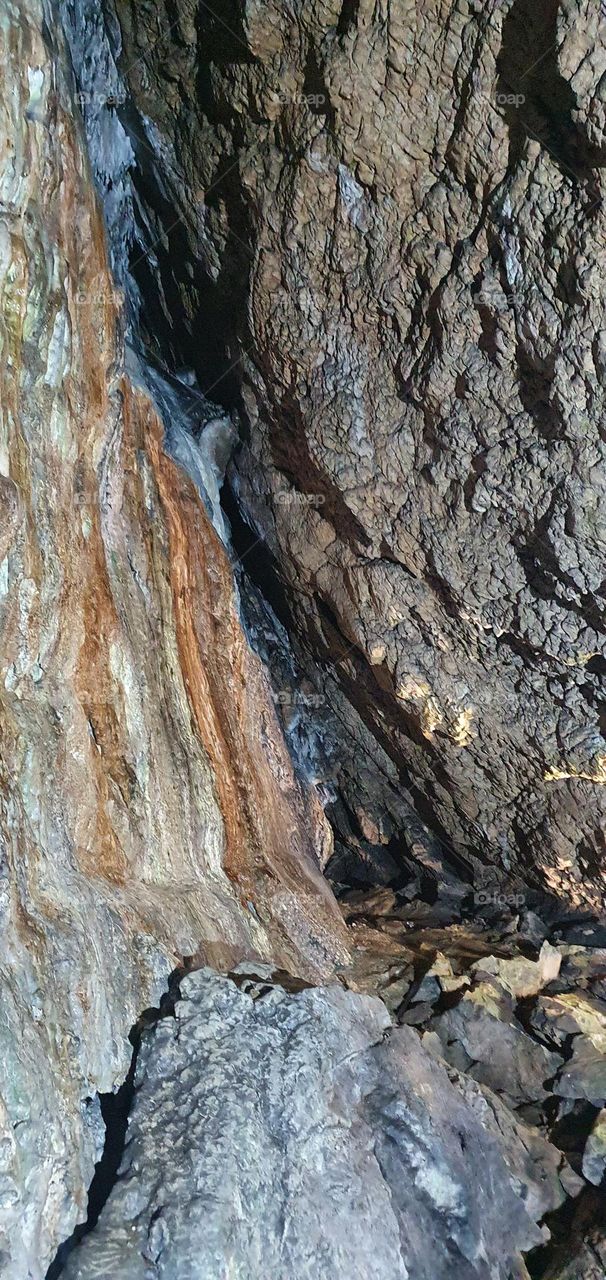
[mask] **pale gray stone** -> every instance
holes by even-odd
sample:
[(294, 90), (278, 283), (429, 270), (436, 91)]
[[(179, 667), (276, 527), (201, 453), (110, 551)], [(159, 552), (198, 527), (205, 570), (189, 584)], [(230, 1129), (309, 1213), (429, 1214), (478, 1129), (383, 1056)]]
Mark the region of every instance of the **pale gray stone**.
[(505, 1280), (515, 1255), (544, 1238), (532, 1216), (559, 1202), (548, 1192), (529, 1194), (534, 1174), (523, 1146), (511, 1172), (473, 1097), (471, 1107), (448, 1079), (444, 1065), (428, 1054), (411, 1028), (393, 1028), (382, 1002), (334, 986), (290, 994), (275, 985), (255, 999), (230, 979), (204, 969), (185, 979), (174, 1019), (163, 1020), (145, 1041), (137, 1072), (136, 1093), (122, 1170), (98, 1225), (68, 1261), (64, 1280), (95, 1280), (112, 1275), (124, 1280), (333, 1280)]

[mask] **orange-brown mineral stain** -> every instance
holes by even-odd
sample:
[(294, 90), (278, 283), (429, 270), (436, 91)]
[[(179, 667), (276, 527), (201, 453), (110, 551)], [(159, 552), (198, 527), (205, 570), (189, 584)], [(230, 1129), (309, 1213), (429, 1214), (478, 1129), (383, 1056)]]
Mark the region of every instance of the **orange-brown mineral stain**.
[[(228, 563), (220, 543), (189, 480), (162, 451), (160, 423), (150, 415), (150, 429), (147, 444), (168, 529), (170, 550), (169, 567), (178, 648), (182, 673), (197, 731), (212, 766), (215, 789), (225, 828), (225, 848), (224, 869), (230, 878), (236, 879), (243, 866), (247, 842), (246, 801), (234, 775), (229, 707), (217, 702), (216, 682), (211, 683), (214, 673), (208, 661), (209, 650), (214, 646), (220, 651), (221, 659), (233, 675), (232, 695), (235, 705), (238, 694), (238, 674), (234, 667), (234, 622), (227, 607), (227, 598), (231, 596), (231, 580)], [(200, 634), (205, 631), (211, 642), (202, 647)], [(209, 547), (213, 558), (212, 572), (204, 549)]]
[[(311, 809), (298, 784), (279, 727), (261, 664), (247, 644), (236, 607), (231, 563), (191, 481), (162, 451), (160, 424), (155, 416), (150, 417), (147, 445), (168, 530), (170, 575), (180, 663), (196, 729), (210, 762), (225, 829), (224, 870), (237, 885), (240, 898), (267, 907), (276, 893), (284, 903), (284, 893), (308, 909), (312, 901), (325, 926), (339, 938), (343, 931), (341, 918), (318, 866)], [(274, 927), (281, 931), (283, 926), (275, 916)]]

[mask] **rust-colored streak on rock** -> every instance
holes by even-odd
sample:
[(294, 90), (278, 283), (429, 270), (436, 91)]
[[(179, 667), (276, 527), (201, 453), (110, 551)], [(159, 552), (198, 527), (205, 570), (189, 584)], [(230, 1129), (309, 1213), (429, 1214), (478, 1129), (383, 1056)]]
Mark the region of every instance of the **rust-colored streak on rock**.
[[(143, 1008), (157, 1004), (176, 963), (193, 953), (221, 968), (253, 955), (313, 979), (329, 977), (347, 954), (346, 933), (314, 854), (326, 839), (324, 819), (297, 780), (278, 729), (262, 669), (247, 649), (234, 602), (229, 563), (188, 480), (162, 454), (162, 427), (149, 399), (124, 377), (123, 322), (108, 265), (103, 229), (71, 97), (72, 73), (61, 35), (47, 30), (41, 0), (25, 0), (18, 6), (0, 6), (0, 62), (7, 90), (0, 97), (0, 149), (8, 137), (13, 148), (0, 176), (0, 400), (0, 1059), (11, 1090), (0, 1099), (0, 1145), (10, 1153), (10, 1208), (0, 1215), (0, 1248), (8, 1280), (43, 1276), (60, 1241), (68, 1237), (84, 1207), (97, 1153), (87, 1109), (94, 1094), (108, 1092), (126, 1076), (131, 1055), (128, 1032)], [(30, 111), (31, 85), (38, 96)]]
[(308, 889), (319, 887), (327, 905), (332, 902), (319, 878), (312, 836), (305, 829), (304, 799), (283, 743), (275, 713), (259, 663), (246, 644), (237, 615), (231, 567), (223, 547), (190, 480), (162, 452), (157, 428), (151, 432), (148, 444), (169, 529), (171, 579), (181, 664), (196, 726), (211, 762), (226, 833), (225, 869), (230, 878), (253, 894), (258, 873), (267, 872), (297, 893), (308, 880)]
[[(125, 73), (137, 107), (156, 129), (148, 163), (181, 211), (188, 245), (205, 245), (196, 274), (176, 264), (167, 222), (154, 265), (157, 306), (205, 386), (214, 381), (217, 349), (238, 383), (244, 430), (231, 475), (238, 505), (272, 554), (257, 583), (275, 566), (275, 598), (284, 601), (282, 621), (307, 654), (306, 670), (336, 716), (332, 776), (345, 813), (365, 814), (378, 833), (357, 869), (371, 856), (380, 874), (390, 872), (389, 846), (409, 822), (411, 806), (479, 880), (489, 864), (592, 910), (604, 911), (606, 789), (599, 686), (605, 648), (603, 499), (605, 350), (603, 342), (606, 206), (600, 187), (606, 156), (606, 114), (602, 97), (606, 60), (596, 1), (447, 6), (441, 0), (389, 6), (311, 1), (291, 9), (278, 0), (248, 5), (238, 40), (226, 47), (207, 14), (191, 41), (182, 38), (191, 20), (189, 0), (175, 0), (161, 40), (138, 0), (119, 0)], [(223, 108), (217, 116), (195, 89), (209, 75)], [(223, 287), (208, 287), (207, 240)], [(349, 845), (350, 823), (336, 818), (341, 845)], [(149, 199), (148, 177), (139, 186), (144, 207)]]
[(202, 544), (203, 536), (214, 538), (214, 532), (188, 480), (162, 452), (158, 429), (150, 422), (149, 450), (169, 531), (170, 545), (170, 576), (181, 667), (197, 731), (213, 766), (214, 782), (225, 827), (226, 843), (225, 869), (230, 877), (236, 878), (238, 867), (242, 865), (246, 836), (245, 821), (226, 739), (227, 708), (223, 724), (212, 697), (208, 673), (202, 661), (194, 615), (196, 605), (226, 656), (230, 649), (229, 626), (231, 619), (224, 617), (225, 631), (218, 637), (217, 615), (214, 611), (212, 597), (196, 591), (196, 569), (204, 571), (207, 586), (217, 587), (210, 579)]

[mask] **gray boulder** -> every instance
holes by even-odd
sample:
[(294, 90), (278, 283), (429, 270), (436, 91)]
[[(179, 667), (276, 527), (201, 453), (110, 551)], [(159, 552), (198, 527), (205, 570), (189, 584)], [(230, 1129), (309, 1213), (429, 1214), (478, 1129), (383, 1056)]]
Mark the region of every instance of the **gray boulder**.
[(221, 977), (206, 968), (184, 980), (175, 1018), (161, 1021), (144, 1043), (137, 1068), (136, 1093), (121, 1173), (95, 1229), (69, 1258), (65, 1280), (120, 1276), (120, 1280), (348, 1280), (507, 1280), (520, 1252), (542, 1241), (545, 1235), (530, 1216), (524, 1176), (509, 1171), (497, 1142), (411, 1028), (393, 1028), (382, 1002), (335, 986), (290, 993), (273, 984)]

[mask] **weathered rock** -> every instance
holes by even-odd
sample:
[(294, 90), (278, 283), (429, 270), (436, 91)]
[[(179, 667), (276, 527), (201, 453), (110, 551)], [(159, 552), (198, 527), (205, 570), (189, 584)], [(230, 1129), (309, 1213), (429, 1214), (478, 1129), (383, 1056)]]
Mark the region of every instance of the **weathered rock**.
[(508, 0), (487, 6), (472, 0), (399, 4), (310, 0), (305, 6), (178, 0), (164, 12), (142, 0), (116, 0), (125, 42), (124, 65), (140, 114), (135, 127), (143, 140), (140, 194), (158, 240), (154, 315), (176, 360), (196, 366), (203, 386), (225, 375), (219, 394), (244, 401), (245, 440), (232, 472), (232, 487), (273, 572), (275, 607), (320, 671), (320, 686), (338, 738), (331, 777), (345, 803), (333, 809), (349, 856), (367, 870), (372, 851), (401, 838), (403, 791), (461, 860), (493, 865), (603, 910), (606, 759), (598, 709), (604, 654), (604, 341), (604, 104), (606, 49), (597, 0)]
[(563, 1067), (554, 1088), (556, 1094), (566, 1098), (585, 1099), (599, 1106), (606, 1104), (606, 1005), (581, 993), (563, 993), (551, 1001), (544, 998), (535, 1012), (535, 1024), (541, 1027), (546, 1036), (552, 1035), (554, 1039), (572, 1035), (572, 1054)]
[[(537, 6), (513, 0), (486, 12), (472, 0), (414, 8), (311, 0), (301, 7), (218, 0), (218, 15), (196, 0), (116, 0), (127, 41), (123, 65), (136, 98), (122, 109), (98, 0), (8, 0), (0, 16), (2, 174), (0, 178), (0, 913), (0, 1267), (7, 1280), (40, 1280), (57, 1244), (85, 1214), (85, 1193), (102, 1140), (98, 1097), (126, 1075), (129, 1025), (163, 991), (171, 968), (192, 957), (226, 969), (245, 956), (270, 967), (241, 979), (242, 992), (219, 982), (194, 1010), (179, 1012), (180, 1042), (167, 1022), (150, 1040), (126, 1172), (98, 1231), (71, 1265), (126, 1277), (188, 1266), (199, 1238), (213, 1276), (231, 1263), (225, 1232), (233, 1226), (245, 1276), (267, 1273), (264, 1240), (281, 1266), (281, 1213), (293, 1224), (292, 1257), (314, 1275), (351, 1274), (366, 1248), (374, 1274), (494, 1278), (524, 1266), (510, 1254), (541, 1239), (533, 1220), (557, 1200), (552, 1153), (529, 1145), (501, 1114), (486, 1136), (471, 1115), (472, 1079), (457, 1092), (406, 1029), (377, 1044), (389, 1014), (342, 992), (267, 993), (276, 966), (299, 975), (292, 988), (333, 976), (381, 993), (394, 1016), (437, 948), (468, 960), (492, 953), (512, 995), (540, 988), (510, 939), (502, 960), (485, 925), (459, 924), (474, 873), (488, 882), (486, 919), (498, 918), (502, 872), (518, 912), (522, 877), (602, 908), (604, 750), (598, 700), (602, 642), (603, 344), (603, 214), (596, 181), (606, 158), (597, 8), (582, 0)], [(534, 1041), (493, 985), (477, 986), (435, 1020), (426, 1042), (542, 1123), (546, 1078), (564, 1098), (606, 1100), (599, 967), (569, 964), (562, 1013), (539, 1001)], [(282, 665), (289, 632), (295, 648), (286, 699), (274, 698), (317, 794), (295, 774), (265, 675), (244, 637), (231, 560), (239, 550), (256, 576), (242, 600), (269, 584)], [(175, 1149), (195, 1163), (202, 1184), (225, 1191), (204, 1127), (214, 1106), (227, 1170), (245, 1209), (210, 1222), (184, 1165), (166, 1167)], [(334, 848), (318, 796), (330, 799), (338, 837), (334, 874), (408, 884), (351, 903), (349, 935), (320, 871)], [(242, 448), (231, 470), (234, 556), (218, 498), (233, 433), (232, 415), (199, 407), (199, 385), (242, 409)], [(136, 203), (140, 241), (133, 267), (145, 305), (140, 312), (160, 373), (132, 340), (132, 288), (124, 275)], [(68, 24), (94, 171), (104, 193), (117, 277), (112, 275), (59, 14)], [(456, 996), (466, 978), (446, 960), (416, 994)], [(603, 946), (603, 925), (582, 921), (565, 928), (567, 942)], [(298, 1206), (303, 1139), (320, 1174)], [(310, 705), (321, 723), (305, 737), (299, 708)], [(547, 37), (548, 52), (526, 71), (522, 59)], [(227, 1037), (222, 1047), (200, 1019), (204, 1008)], [(543, 1157), (548, 1171), (542, 1198), (534, 1186)], [(159, 1204), (154, 1168), (173, 1198)], [(241, 1122), (252, 1116), (259, 1157)], [(255, 533), (243, 549), (242, 511)]]
[(602, 1110), (597, 1116), (587, 1141), (583, 1155), (582, 1169), (585, 1177), (595, 1185), (600, 1185), (606, 1173), (606, 1111)]
[(535, 995), (556, 978), (559, 974), (562, 956), (558, 950), (547, 942), (543, 942), (539, 956), (536, 962), (521, 956), (510, 959), (502, 959), (492, 956), (488, 956), (472, 966), (473, 971), (480, 975), (491, 975), (497, 978), (499, 982), (511, 995), (517, 999)]
[(464, 1074), (450, 1069), (449, 1076), (483, 1126), (496, 1138), (515, 1185), (519, 1186), (529, 1214), (538, 1220), (559, 1207), (565, 1199), (566, 1194), (577, 1195), (583, 1185), (582, 1179), (576, 1177), (559, 1151), (531, 1126), (522, 1122), (492, 1090)]
[(572, 1056), (566, 1063), (554, 1086), (554, 1093), (565, 1098), (586, 1099), (597, 1106), (606, 1106), (606, 1056), (594, 1046), (589, 1037), (579, 1036), (575, 1038)]
[(509, 1171), (500, 1150), (501, 1136), (449, 1081), (443, 1066), (424, 1051), (413, 1031), (391, 1028), (382, 1003), (335, 988), (319, 988), (290, 996), (277, 987), (255, 1000), (228, 980), (205, 970), (186, 978), (173, 1020), (162, 1021), (144, 1045), (137, 1071), (137, 1088), (121, 1174), (97, 1226), (67, 1262), (65, 1280), (117, 1275), (123, 1280), (157, 1278), (215, 1280), (228, 1277), (337, 1280), (355, 1275), (382, 1280), (464, 1280), (508, 1277), (517, 1251), (541, 1240), (534, 1219), (559, 1202), (562, 1190), (549, 1174), (539, 1190), (536, 1169), (512, 1128), (507, 1138)]
[[(549, 1095), (545, 1083), (553, 1077), (562, 1065), (563, 1059), (527, 1034), (516, 1018), (511, 1007), (495, 987), (483, 982), (465, 993), (457, 1005), (431, 1020), (429, 1029), (437, 1033), (442, 1044), (442, 1053), (446, 1060), (458, 1069), (466, 1070), (477, 1080), (516, 1103), (542, 1101)], [(467, 1057), (461, 1060), (461, 1049)]]
[(3, 4), (0, 14), (2, 176), (0, 180), (0, 394), (3, 406), (0, 449), (0, 721), (2, 785), (0, 793), (0, 1058), (2, 1195), (0, 1199), (0, 1268), (6, 1280), (40, 1280), (61, 1240), (86, 1213), (86, 1191), (103, 1138), (96, 1097), (123, 1080), (130, 1062), (129, 1028), (146, 1006), (157, 1002), (176, 963), (195, 952), (222, 967), (254, 953), (314, 978), (329, 974), (348, 955), (343, 922), (318, 868), (328, 834), (318, 801), (296, 779), (262, 669), (241, 630), (229, 561), (192, 483), (162, 452), (162, 425), (149, 399), (124, 376), (123, 304), (108, 271), (104, 232), (75, 110), (71, 70), (56, 11), (40, 0)]

